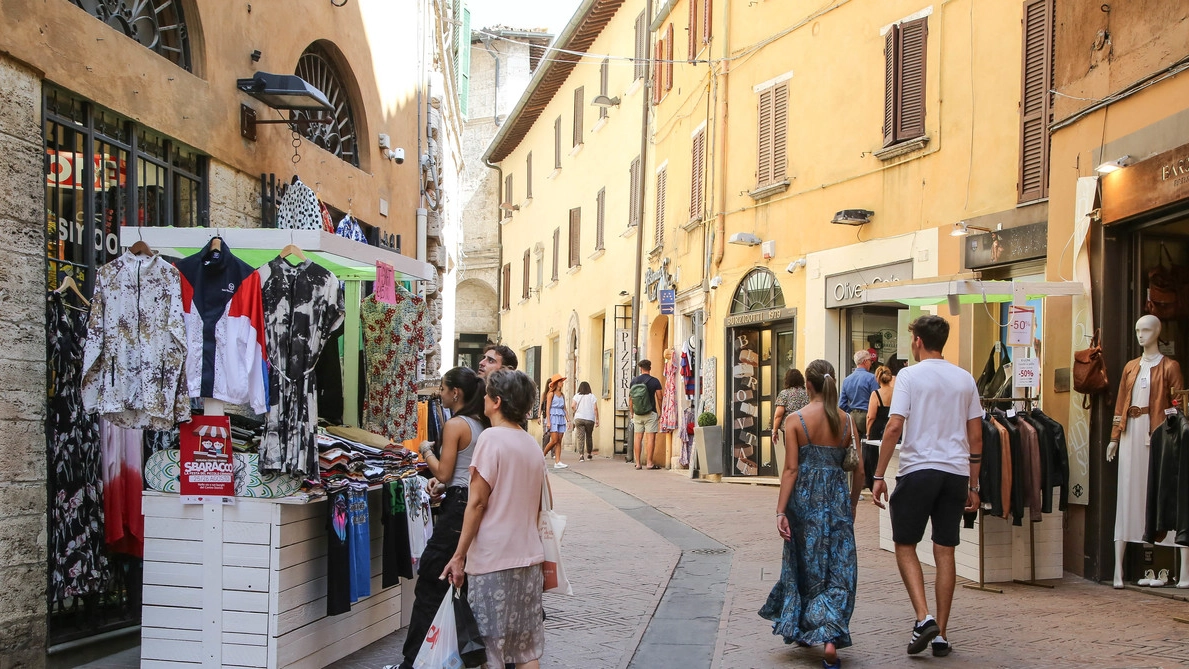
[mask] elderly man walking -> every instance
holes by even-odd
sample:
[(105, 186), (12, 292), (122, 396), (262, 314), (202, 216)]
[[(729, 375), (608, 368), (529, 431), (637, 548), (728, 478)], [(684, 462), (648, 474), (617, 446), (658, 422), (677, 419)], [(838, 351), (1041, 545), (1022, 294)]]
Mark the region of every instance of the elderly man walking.
[(860, 350), (855, 353), (853, 357), (856, 368), (842, 383), (839, 399), (839, 408), (850, 415), (853, 420), (860, 440), (866, 439), (866, 430), (868, 409), (871, 393), (879, 389), (879, 384), (875, 376), (870, 371), (873, 362), (873, 358), (868, 350)]

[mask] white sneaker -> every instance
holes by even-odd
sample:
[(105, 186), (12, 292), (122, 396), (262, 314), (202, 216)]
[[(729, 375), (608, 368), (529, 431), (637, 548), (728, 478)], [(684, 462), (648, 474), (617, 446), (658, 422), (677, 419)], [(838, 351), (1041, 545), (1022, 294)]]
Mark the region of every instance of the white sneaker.
[(565, 464), (561, 462), (558, 462), (554, 464), (554, 469), (561, 469), (568, 468), (568, 465)]
[(1137, 581), (1137, 585), (1142, 586), (1151, 586), (1156, 579), (1156, 575), (1153, 569), (1149, 569), (1144, 572), (1144, 577)]

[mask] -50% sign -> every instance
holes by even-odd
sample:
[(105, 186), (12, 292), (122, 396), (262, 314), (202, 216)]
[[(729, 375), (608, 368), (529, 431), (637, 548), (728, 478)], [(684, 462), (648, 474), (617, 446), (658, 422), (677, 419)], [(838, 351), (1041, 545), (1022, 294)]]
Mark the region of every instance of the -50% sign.
[(1013, 366), (1014, 386), (1017, 388), (1035, 388), (1039, 387), (1040, 367), (1038, 358), (1020, 358), (1014, 361)]
[(1033, 343), (1035, 309), (1032, 307), (1011, 305), (1009, 311), (1007, 345), (1011, 347), (1031, 347)]

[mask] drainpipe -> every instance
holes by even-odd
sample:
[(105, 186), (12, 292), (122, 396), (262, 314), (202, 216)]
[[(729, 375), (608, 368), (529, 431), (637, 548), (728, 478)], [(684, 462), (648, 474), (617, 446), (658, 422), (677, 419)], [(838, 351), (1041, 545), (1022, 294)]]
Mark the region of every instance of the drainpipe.
[[(640, 140), (639, 196), (637, 214), (635, 273), (634, 288), (632, 302), (632, 334), (634, 350), (634, 362), (639, 362), (641, 346), (640, 322), (644, 229), (645, 195), (647, 160), (649, 111), (652, 93), (652, 84), (650, 80), (649, 66), (652, 57), (645, 57), (644, 62), (644, 79), (642, 89), (642, 108)], [(651, 30), (649, 26), (652, 19), (652, 0), (646, 0), (645, 14), (648, 48), (645, 55), (652, 53)]]
[(716, 119), (718, 143), (714, 172), (720, 177), (717, 184), (716, 209), (714, 232), (713, 272), (717, 273), (725, 252), (725, 233), (726, 159), (728, 148), (727, 134), (728, 126), (728, 77), (731, 63), (729, 42), (730, 24), (730, 0), (724, 2), (723, 27), (723, 45), (721, 67), (717, 84), (720, 94), (717, 102)]
[(491, 162), (484, 157), (485, 166), (497, 172), (497, 192), (496, 215), (498, 255), (497, 264), (497, 305), (497, 342), (502, 342), (502, 310), (500, 300), (505, 296), (499, 295), (503, 289), (503, 280), (502, 275), (504, 264), (504, 252), (502, 238), (502, 227), (501, 218), (503, 213), (499, 206), (502, 201), (502, 189), (504, 181), (502, 167)]
[[(498, 110), (500, 81), (500, 61), (497, 52), (492, 49), (490, 43), (493, 37), (486, 35), (480, 40), (486, 50), (492, 58), (494, 63), (494, 86), (493, 109), (493, 123), (498, 128), (500, 122)], [(491, 167), (490, 162), (487, 166)]]

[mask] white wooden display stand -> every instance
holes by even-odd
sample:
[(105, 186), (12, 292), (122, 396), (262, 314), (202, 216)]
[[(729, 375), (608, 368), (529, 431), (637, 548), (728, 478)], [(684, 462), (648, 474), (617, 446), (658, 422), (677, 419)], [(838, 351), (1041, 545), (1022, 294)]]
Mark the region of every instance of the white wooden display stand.
[[(1035, 558), (1035, 576), (1032, 572), (1028, 520), (1026, 512), (1023, 526), (1013, 526), (1010, 520), (980, 514), (973, 529), (962, 526), (959, 545), (955, 550), (956, 573), (960, 577), (979, 582), (980, 556), (983, 563), (983, 582), (994, 583), (1031, 580), (1058, 579), (1063, 576), (1063, 533), (1061, 513), (1042, 514), (1042, 522), (1033, 523)], [(888, 509), (881, 509), (880, 514), (880, 549), (895, 552)], [(917, 546), (918, 557), (923, 564), (935, 566), (931, 536), (931, 524), (927, 524), (922, 541)], [(889, 496), (895, 487), (899, 463), (899, 446), (897, 446), (885, 475)], [(1054, 492), (1053, 509), (1057, 508), (1058, 493)], [(984, 523), (980, 544), (979, 523)]]

